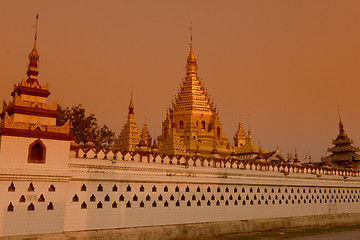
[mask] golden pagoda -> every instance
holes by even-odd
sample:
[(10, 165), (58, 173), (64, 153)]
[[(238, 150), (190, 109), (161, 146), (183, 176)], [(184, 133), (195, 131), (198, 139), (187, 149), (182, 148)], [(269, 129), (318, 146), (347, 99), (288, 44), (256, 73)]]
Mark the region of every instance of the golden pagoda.
[(141, 139), (141, 136), (140, 131), (135, 121), (134, 112), (133, 95), (131, 92), (131, 96), (130, 103), (128, 109), (128, 115), (127, 120), (122, 129), (122, 130), (114, 147), (115, 150), (119, 150), (122, 152), (132, 152), (136, 150), (139, 143)]
[(186, 66), (186, 75), (181, 84), (180, 89), (167, 113), (166, 119), (162, 124), (162, 133), (158, 138), (160, 153), (185, 154), (192, 156), (196, 152), (208, 157), (215, 146), (221, 156), (228, 156), (232, 152), (227, 147), (228, 138), (223, 133), (222, 125), (219, 120), (217, 109), (213, 105), (197, 73), (198, 67), (193, 49), (192, 38), (191, 36), (190, 50)]

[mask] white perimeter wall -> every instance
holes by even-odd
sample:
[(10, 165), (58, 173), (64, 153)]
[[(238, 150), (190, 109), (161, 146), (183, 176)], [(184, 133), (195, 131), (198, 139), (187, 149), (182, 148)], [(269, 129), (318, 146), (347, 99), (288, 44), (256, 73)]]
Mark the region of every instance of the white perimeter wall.
[[(352, 176), (345, 179), (341, 176), (322, 176), (318, 179), (316, 175), (291, 173), (285, 177), (284, 173), (234, 169), (191, 167), (153, 163), (143, 163), (127, 161), (116, 161), (89, 159), (71, 159), (68, 171), (40, 169), (19, 170), (9, 168), (0, 170), (0, 190), (2, 194), (0, 201), (0, 236), (86, 230), (191, 223), (297, 216), (318, 215), (332, 213), (360, 213), (360, 181)], [(35, 191), (27, 191), (31, 181), (35, 187)], [(7, 191), (12, 181), (16, 191)], [(36, 208), (33, 212), (27, 208), (32, 202)], [(50, 202), (53, 202), (54, 210), (46, 209)], [(10, 201), (14, 207), (13, 211), (7, 211)], [(38, 201), (41, 194), (46, 198), (44, 202)], [(55, 186), (55, 191), (49, 191), (50, 184)], [(22, 195), (26, 198), (25, 202), (19, 202)], [(81, 185), (86, 185), (86, 191), (81, 191)], [(86, 208), (81, 208), (82, 203), (86, 203)], [(113, 191), (114, 184), (118, 190)], [(92, 194), (96, 198), (91, 201)], [(165, 185), (169, 191), (164, 191)], [(100, 184), (102, 189), (97, 190)], [(155, 185), (156, 191), (152, 189)]]
[(40, 139), (46, 147), (46, 164), (40, 164), (28, 163), (28, 153), (30, 144), (37, 140), (37, 138), (14, 137), (12, 136), (1, 136), (0, 145), (0, 167), (4, 168), (8, 167), (17, 168), (32, 168), (30, 169), (39, 168), (43, 169), (46, 168), (56, 169), (61, 168), (63, 169), (68, 168), (69, 151), (70, 147), (70, 141), (64, 141), (45, 139)]

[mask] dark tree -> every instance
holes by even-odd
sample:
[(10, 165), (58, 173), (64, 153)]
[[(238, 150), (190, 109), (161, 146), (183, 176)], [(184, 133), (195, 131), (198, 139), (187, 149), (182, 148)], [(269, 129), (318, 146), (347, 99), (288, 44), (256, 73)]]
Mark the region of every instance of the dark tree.
[(108, 149), (112, 147), (114, 142), (115, 142), (115, 134), (112, 130), (111, 131), (107, 125), (103, 125), (101, 128), (96, 130), (96, 134), (93, 139), (94, 139), (94, 142), (97, 147)]
[(76, 142), (80, 145), (85, 145), (88, 141), (91, 138), (96, 146), (99, 148), (111, 148), (115, 140), (115, 133), (111, 130), (105, 125), (99, 128), (95, 115), (91, 113), (87, 115), (85, 110), (81, 104), (77, 106), (63, 108), (61, 105), (58, 105), (58, 111), (60, 115), (57, 119), (57, 125), (63, 125), (69, 118), (71, 124), (70, 133), (74, 135)]

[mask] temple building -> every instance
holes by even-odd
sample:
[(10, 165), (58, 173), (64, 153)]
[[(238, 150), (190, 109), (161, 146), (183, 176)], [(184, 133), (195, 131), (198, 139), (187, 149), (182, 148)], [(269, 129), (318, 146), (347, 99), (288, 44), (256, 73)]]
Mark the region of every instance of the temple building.
[(128, 111), (128, 119), (124, 125), (116, 143), (114, 149), (124, 153), (129, 152), (154, 153), (163, 155), (192, 157), (196, 158), (204, 158), (208, 157), (219, 160), (224, 159), (237, 161), (242, 160), (260, 163), (270, 163), (285, 164), (286, 160), (280, 153), (279, 149), (269, 152), (253, 142), (250, 127), (247, 134), (246, 134), (240, 121), (237, 130), (233, 137), (234, 145), (230, 144), (228, 138), (223, 132), (223, 128), (219, 118), (218, 112), (198, 75), (198, 67), (193, 48), (192, 37), (191, 37), (189, 54), (187, 59), (186, 68), (186, 74), (181, 83), (180, 88), (174, 100), (167, 111), (165, 120), (162, 123), (162, 133), (153, 142), (145, 122), (142, 131), (140, 131), (135, 121), (133, 98), (132, 93)]
[(258, 145), (253, 142), (251, 136), (251, 131), (249, 128), (248, 133), (248, 135), (245, 141), (246, 142), (241, 143), (239, 147), (235, 147), (235, 151), (234, 152), (236, 156), (240, 159), (244, 159), (251, 160), (251, 159), (255, 160), (255, 159), (260, 157), (260, 154), (262, 157), (264, 153), (269, 153)]
[(158, 138), (160, 152), (177, 155), (188, 155), (192, 156), (196, 151), (204, 156), (209, 156), (215, 147), (221, 156), (229, 156), (231, 152), (229, 148), (228, 139), (223, 133), (222, 125), (219, 119), (218, 113), (216, 108), (211, 101), (198, 75), (198, 67), (191, 39), (189, 55), (187, 59), (186, 70), (186, 75), (181, 84), (180, 89), (167, 113), (166, 117), (162, 124), (162, 133)]
[(85, 144), (77, 145), (69, 133), (70, 121), (61, 126), (56, 125), (57, 111), (57, 101), (49, 106), (46, 102), (50, 92), (47, 84), (41, 85), (38, 79), (39, 71), (39, 54), (36, 47), (37, 35), (35, 31), (35, 44), (29, 56), (27, 79), (15, 84), (11, 101), (4, 103), (0, 123), (0, 239), (52, 239), (104, 239), (143, 239), (151, 235), (152, 239), (175, 239), (216, 238), (215, 234), (233, 234), (248, 230), (250, 226), (259, 226), (254, 231), (269, 230), (275, 220), (278, 228), (311, 226), (316, 227), (318, 222), (332, 224), (353, 224), (360, 215), (360, 171), (354, 171), (352, 164), (359, 162), (358, 148), (352, 146), (352, 141), (346, 136), (341, 119), (339, 125), (339, 135), (333, 142), (336, 146), (328, 150), (333, 154), (328, 158), (343, 169), (334, 169), (327, 162), (322, 166), (318, 167), (310, 161), (307, 165), (301, 164), (296, 151), (294, 156), (285, 161), (279, 151), (268, 152), (252, 141), (250, 128), (247, 135), (240, 124), (234, 138), (235, 146), (231, 145), (222, 131), (222, 127), (217, 113), (197, 76), (197, 67), (191, 43), (187, 67), (187, 73), (175, 102), (169, 110), (163, 125), (162, 135), (156, 139), (151, 139), (146, 122), (140, 131), (135, 121), (133, 98), (131, 94), (127, 120), (117, 141), (117, 149), (97, 148), (90, 136)]
[(11, 95), (13, 99), (7, 103), (3, 102), (3, 108), (0, 114), (1, 119), (0, 128), (0, 142), (1, 156), (0, 166), (5, 167), (14, 166), (28, 168), (36, 168), (53, 167), (60, 168), (67, 167), (67, 162), (59, 159), (67, 159), (68, 151), (70, 147), (70, 141), (74, 138), (69, 132), (70, 124), (68, 120), (63, 126), (56, 126), (56, 119), (59, 115), (57, 108), (57, 100), (53, 103), (49, 105), (45, 102), (50, 94), (48, 83), (41, 85), (38, 80), (39, 70), (39, 54), (36, 46), (37, 36), (37, 32), (35, 32), (35, 39), (33, 47), (29, 55), (29, 60), (27, 72), (27, 80), (23, 79), (20, 83), (15, 84)]
[(244, 130), (243, 130), (241, 122), (239, 122), (238, 128), (234, 136), (234, 143), (233, 152), (231, 155), (231, 159), (245, 160), (246, 161), (260, 163), (282, 164), (286, 164), (286, 159), (282, 156), (278, 147), (276, 150), (269, 152), (261, 147), (262, 146), (255, 144), (252, 140), (250, 127), (248, 130), (248, 134), (247, 137)]
[(321, 160), (324, 162), (330, 162), (333, 167), (342, 169), (346, 168), (350, 168), (359, 169), (360, 165), (360, 155), (356, 153), (360, 150), (358, 147), (353, 146), (353, 141), (349, 138), (345, 132), (343, 122), (339, 116), (339, 133), (335, 140), (331, 141), (335, 146), (328, 148), (328, 152), (332, 155), (326, 156)]
[[(116, 143), (114, 149), (124, 153), (129, 152), (134, 152), (153, 153), (172, 156), (183, 156), (196, 158), (203, 158), (224, 159), (232, 161), (243, 161), (268, 164), (283, 164), (297, 166), (301, 165), (300, 161), (295, 150), (295, 157), (286, 159), (280, 152), (279, 148), (272, 151), (267, 151), (253, 141), (249, 127), (247, 135), (239, 121), (238, 128), (233, 137), (233, 145), (229, 142), (228, 138), (223, 132), (223, 128), (219, 118), (218, 112), (198, 75), (198, 67), (193, 48), (192, 36), (191, 38), (189, 54), (187, 59), (185, 76), (182, 81), (178, 92), (166, 113), (166, 117), (162, 124), (162, 134), (153, 140), (149, 132), (146, 122), (141, 131), (135, 121), (133, 98), (132, 93), (128, 111), (128, 118), (124, 125)], [(359, 148), (352, 146), (352, 140), (345, 134), (342, 122), (340, 118), (339, 125), (339, 135), (333, 142), (335, 146), (327, 150), (333, 154), (322, 159), (326, 164), (327, 167), (331, 166), (335, 168), (343, 168), (351, 166), (356, 168), (360, 167), (360, 155), (356, 154)]]
[[(191, 38), (189, 55), (188, 55), (186, 67), (186, 75), (181, 84), (179, 91), (171, 105), (167, 111), (165, 120), (162, 123), (162, 133), (154, 140), (154, 144), (151, 146), (152, 140), (145, 122), (141, 133), (135, 121), (133, 99), (132, 94), (129, 106), (127, 121), (124, 126), (113, 149), (124, 152), (149, 151), (174, 156), (185, 155), (190, 157), (194, 156), (209, 157), (213, 156), (215, 151), (219, 158), (226, 159), (231, 155), (239, 159), (255, 160), (264, 157), (269, 158), (274, 156), (253, 142), (251, 136), (251, 129), (248, 130), (248, 135), (245, 134), (240, 121), (234, 137), (234, 145), (231, 145), (227, 137), (223, 132), (222, 124), (219, 119), (219, 115), (217, 110), (206, 91), (204, 86), (198, 75), (198, 67)], [(277, 160), (284, 162), (284, 157), (276, 157)], [(278, 150), (270, 153), (279, 153)]]

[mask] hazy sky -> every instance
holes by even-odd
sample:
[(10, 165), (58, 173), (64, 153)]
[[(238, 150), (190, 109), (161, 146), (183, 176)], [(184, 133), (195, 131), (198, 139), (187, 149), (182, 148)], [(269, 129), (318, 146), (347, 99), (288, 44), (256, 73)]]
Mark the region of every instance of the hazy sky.
[(190, 36), (189, 25), (193, 21), (194, 48), (199, 67), (199, 74), (218, 107), (224, 131), (231, 141), (240, 119), (247, 131), (250, 119), (253, 140), (267, 150), (272, 150), (279, 146), (284, 156), (296, 146), (300, 155), (311, 153), (314, 160), (319, 160), (338, 133), (338, 121), (337, 104), (339, 104), (346, 131), (357, 145), (360, 141), (359, 89), (360, 85), (360, 0), (312, 0), (292, 1), (288, 0), (206, 1), (58, 1), (16, 1), (0, 0), (0, 54), (1, 78), (0, 99), (9, 101), (13, 85), (25, 77), (29, 53), (33, 44), (35, 14), (39, 13), (38, 49), (40, 54), (40, 70), (39, 81), (43, 84), (49, 81), (51, 94), (49, 104), (56, 99), (64, 106), (83, 104), (89, 112), (93, 112), (101, 124), (105, 123), (118, 134), (126, 120), (132, 82), (134, 86), (135, 120), (141, 128), (146, 118), (151, 134), (159, 135), (167, 107), (176, 93), (184, 76)]

